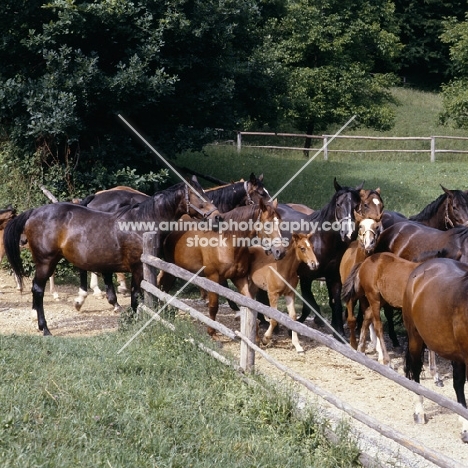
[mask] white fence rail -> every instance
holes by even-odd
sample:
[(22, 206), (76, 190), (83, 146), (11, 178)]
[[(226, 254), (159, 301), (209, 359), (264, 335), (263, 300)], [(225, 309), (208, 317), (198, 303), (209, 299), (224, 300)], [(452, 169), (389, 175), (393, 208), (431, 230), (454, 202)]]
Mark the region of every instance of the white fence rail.
[[(322, 389), (277, 361), (255, 345), (257, 312), (274, 319), (287, 328), (317, 341), (350, 359), (363, 365), (411, 391), (423, 396), (452, 411), (468, 419), (468, 411), (456, 402), (402, 376), (388, 367), (380, 364), (348, 346), (342, 344), (333, 338), (296, 321), (291, 320), (287, 315), (202, 277), (194, 277), (192, 273), (154, 256), (156, 249), (154, 233), (145, 233), (142, 260), (144, 267), (144, 279), (141, 286), (145, 294), (145, 310), (149, 310), (148, 305), (153, 303), (152, 298), (155, 297), (180, 309), (233, 340), (240, 341), (240, 362), (238, 368), (244, 371), (253, 370), (255, 363), (255, 353), (259, 353), (266, 359), (310, 391), (320, 396), (352, 417), (440, 467), (447, 468), (461, 468), (463, 465), (448, 457), (421, 444), (417, 441), (406, 437), (397, 431), (341, 401), (334, 395)], [(218, 322), (213, 321), (201, 313), (160, 290), (155, 285), (156, 270), (162, 270), (202, 288), (216, 293), (235, 302), (242, 307), (240, 332), (231, 330)], [(210, 351), (213, 356), (220, 360), (226, 359), (217, 353)], [(155, 319), (162, 320), (155, 313), (150, 310)]]
[[(426, 153), (430, 155), (430, 161), (435, 162), (437, 154), (449, 153), (454, 154), (468, 154), (468, 150), (458, 149), (441, 148), (437, 146), (437, 140), (461, 140), (468, 141), (468, 137), (446, 136), (412, 137), (382, 137), (335, 135), (313, 135), (289, 133), (253, 132), (246, 132), (238, 131), (236, 141), (238, 153), (244, 148), (274, 149), (300, 151), (309, 153), (323, 149), (324, 160), (328, 160), (329, 153), (346, 153), (350, 154), (355, 153), (365, 154), (380, 153)], [(361, 149), (330, 149), (328, 146), (328, 140), (334, 136), (336, 140), (343, 139), (369, 141), (419, 141), (428, 142), (427, 149)], [(320, 141), (322, 145), (316, 148), (310, 148), (287, 146), (263, 145), (251, 145), (243, 143), (243, 136), (258, 136), (271, 137), (298, 138), (307, 138)]]

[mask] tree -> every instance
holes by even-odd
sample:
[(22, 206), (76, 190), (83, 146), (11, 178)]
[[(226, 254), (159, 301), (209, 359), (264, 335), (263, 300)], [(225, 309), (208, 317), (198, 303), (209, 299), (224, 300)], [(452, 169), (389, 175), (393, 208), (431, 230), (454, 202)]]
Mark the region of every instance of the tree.
[[(135, 145), (130, 134), (117, 117), (119, 113), (129, 120), (161, 150), (170, 156), (187, 148), (197, 149), (210, 139), (212, 129), (222, 126), (233, 129), (250, 114), (256, 116), (268, 110), (269, 84), (272, 79), (267, 57), (254, 58), (254, 52), (261, 38), (265, 16), (278, 14), (281, 8), (281, 0), (264, 0), (261, 5), (253, 0), (202, 1), (186, 0), (128, 2), (124, 0), (85, 2), (70, 0), (53, 0), (49, 3), (6, 0), (0, 6), (0, 30), (4, 39), (0, 45), (0, 121), (3, 143), (16, 150), (16, 154), (35, 154), (33, 164), (40, 163), (44, 171), (51, 174), (58, 166), (62, 175), (70, 178), (70, 187), (80, 178), (96, 185), (103, 184), (106, 173), (129, 166), (146, 171), (155, 165), (153, 159), (140, 142)], [(253, 92), (266, 104), (265, 109), (246, 101)], [(103, 176), (96, 179), (89, 168), (97, 165), (94, 172)]]
[(454, 70), (455, 78), (442, 87), (443, 109), (440, 116), (441, 122), (446, 124), (453, 123), (455, 127), (462, 128), (468, 128), (468, 23), (468, 15), (466, 21), (458, 22), (453, 18), (444, 22), (444, 31), (441, 36), (441, 40), (450, 47), (450, 56)]
[(279, 37), (275, 42), (279, 43), (277, 54), (286, 70), (288, 89), (281, 103), (287, 117), (295, 122), (297, 128), (310, 134), (327, 129), (331, 125), (344, 123), (354, 114), (358, 114), (360, 124), (378, 129), (389, 129), (393, 123), (393, 114), (387, 103), (393, 102), (388, 88), (394, 83), (394, 76), (389, 72), (398, 51), (398, 40), (392, 20), (392, 4), (387, 1), (353, 1), (329, 0), (325, 1), (309, 0), (289, 0), (286, 18), (276, 24), (275, 32)]
[(444, 28), (444, 20), (449, 17), (454, 17), (461, 21), (466, 13), (467, 1), (425, 0), (395, 0), (395, 12), (400, 30), (400, 39), (404, 46), (400, 58), (400, 73), (409, 81), (420, 87), (428, 87), (432, 89), (439, 89), (440, 85), (453, 77), (453, 70), (449, 55), (448, 45), (440, 37)]

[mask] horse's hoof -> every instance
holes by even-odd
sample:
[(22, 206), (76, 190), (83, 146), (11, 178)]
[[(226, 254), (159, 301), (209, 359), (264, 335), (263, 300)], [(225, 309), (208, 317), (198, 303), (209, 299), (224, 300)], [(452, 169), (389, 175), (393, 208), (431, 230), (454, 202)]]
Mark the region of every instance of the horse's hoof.
[(426, 424), (428, 421), (426, 414), (422, 414), (424, 415), (414, 413), (413, 416), (414, 422), (418, 424)]
[(75, 301), (74, 304), (75, 309), (78, 311), (80, 311), (81, 308), (83, 304), (77, 301)]
[(105, 293), (99, 290), (100, 291), (94, 291), (93, 293), (93, 297), (95, 297), (100, 298), (100, 299), (105, 297)]
[(53, 297), (55, 301), (59, 301), (60, 299), (59, 294), (56, 292), (54, 292), (53, 295)]
[(122, 307), (119, 305), (115, 305), (117, 306), (114, 306), (113, 312), (116, 313), (120, 313), (122, 311)]
[(461, 434), (461, 438), (462, 442), (467, 443), (468, 443), (468, 432), (466, 431), (462, 431)]
[(46, 328), (44, 328), (43, 332), (43, 336), (52, 336), (51, 332)]

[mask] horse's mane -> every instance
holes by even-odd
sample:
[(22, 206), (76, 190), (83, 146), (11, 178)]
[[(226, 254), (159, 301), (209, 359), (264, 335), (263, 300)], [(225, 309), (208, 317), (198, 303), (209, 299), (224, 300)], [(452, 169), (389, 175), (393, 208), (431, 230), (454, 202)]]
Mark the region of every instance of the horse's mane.
[(220, 212), (228, 211), (233, 205), (233, 203), (238, 203), (241, 198), (245, 195), (244, 182), (239, 181), (234, 183), (218, 187), (212, 188), (207, 190), (207, 195), (213, 204), (217, 207)]
[[(257, 204), (253, 204), (251, 205), (241, 206), (233, 209), (229, 211), (222, 213), (222, 217), (225, 222), (231, 220), (237, 222), (247, 221), (251, 219), (256, 220), (259, 214), (260, 206)], [(266, 204), (268, 210), (273, 208)]]
[(308, 221), (318, 221), (320, 222), (334, 220), (335, 218), (335, 210), (336, 206), (337, 198), (344, 193), (348, 192), (355, 193), (359, 199), (359, 190), (351, 187), (342, 187), (339, 191), (335, 191), (330, 201), (320, 209), (308, 215)]
[[(126, 206), (118, 211), (117, 217), (121, 217), (129, 211), (133, 209), (138, 210), (138, 217), (142, 219), (154, 220), (163, 219), (168, 219), (172, 218), (180, 202), (180, 196), (185, 194), (185, 183), (181, 182), (166, 189), (157, 192), (146, 200), (142, 202)], [(201, 193), (203, 193), (203, 188), (194, 186)]]
[(439, 209), (441, 205), (447, 198), (447, 194), (442, 194), (435, 200), (428, 205), (419, 213), (415, 215), (409, 217), (410, 220), (420, 222), (428, 220), (432, 218), (436, 214)]

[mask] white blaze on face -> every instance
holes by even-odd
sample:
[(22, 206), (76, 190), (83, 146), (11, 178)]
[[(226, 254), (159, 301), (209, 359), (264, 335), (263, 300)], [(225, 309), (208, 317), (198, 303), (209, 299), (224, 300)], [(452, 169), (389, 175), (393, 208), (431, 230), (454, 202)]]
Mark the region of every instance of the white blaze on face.
[(372, 200), (374, 204), (378, 206), (379, 204), (380, 206), (380, 201), (376, 198), (375, 198)]
[(365, 219), (360, 222), (359, 228), (360, 234), (360, 239), (363, 246), (366, 249), (371, 247), (373, 242), (375, 239), (375, 233), (373, 229), (375, 225), (375, 221), (371, 219)]

